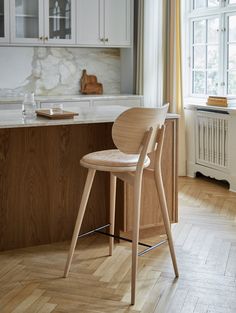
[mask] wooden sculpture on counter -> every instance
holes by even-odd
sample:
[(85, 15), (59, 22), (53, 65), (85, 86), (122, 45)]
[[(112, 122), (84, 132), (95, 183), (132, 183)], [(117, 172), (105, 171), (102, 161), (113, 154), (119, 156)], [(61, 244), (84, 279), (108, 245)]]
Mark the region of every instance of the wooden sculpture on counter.
[(102, 94), (103, 92), (103, 86), (102, 84), (97, 82), (97, 77), (94, 75), (88, 75), (85, 69), (84, 69), (82, 73), (82, 76), (80, 80), (80, 84), (81, 88), (80, 92), (83, 94)]

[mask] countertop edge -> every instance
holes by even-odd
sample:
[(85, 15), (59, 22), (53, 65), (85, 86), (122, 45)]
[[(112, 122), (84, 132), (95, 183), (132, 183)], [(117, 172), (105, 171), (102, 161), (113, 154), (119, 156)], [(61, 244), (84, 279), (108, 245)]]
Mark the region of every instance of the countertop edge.
[[(105, 119), (96, 119), (78, 120), (70, 119), (52, 120), (48, 120), (44, 118), (40, 117), (37, 117), (35, 121), (37, 121), (35, 123), (30, 120), (28, 122), (26, 121), (22, 124), (17, 124), (14, 122), (10, 123), (7, 125), (1, 125), (0, 123), (0, 129), (4, 129), (23, 128), (40, 127), (61, 126), (83, 125), (90, 124), (112, 123), (113, 123), (117, 117)], [(177, 114), (168, 113), (166, 119), (179, 119), (179, 115)]]

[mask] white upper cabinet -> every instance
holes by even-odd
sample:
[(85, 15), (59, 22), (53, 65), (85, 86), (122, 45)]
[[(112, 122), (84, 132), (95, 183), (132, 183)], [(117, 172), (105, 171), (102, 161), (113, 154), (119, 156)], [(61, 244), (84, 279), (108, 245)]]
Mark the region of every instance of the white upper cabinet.
[(77, 40), (79, 45), (92, 46), (97, 46), (103, 44), (103, 40), (104, 36), (103, 32), (104, 18), (104, 0), (78, 0), (77, 7)]
[(75, 11), (76, 13), (75, 4), (75, 0), (45, 0), (45, 6), (44, 4), (45, 12), (45, 39), (46, 43), (53, 44), (75, 44), (75, 32), (76, 28), (75, 23)]
[(133, 0), (0, 0), (0, 44), (5, 45), (20, 45), (24, 46), (29, 45), (38, 46), (36, 45), (60, 46), (73, 45), (71, 46), (112, 47), (131, 47), (133, 34)]
[(105, 26), (104, 33), (105, 41), (106, 45), (113, 46), (127, 46), (131, 45), (131, 0), (105, 0)]
[(133, 21), (133, 0), (78, 0), (77, 15), (77, 42), (79, 45), (90, 46), (111, 46), (128, 47), (132, 45), (132, 33), (133, 29), (132, 25)]
[(8, 43), (9, 41), (9, 4), (8, 0), (0, 0), (0, 43)]
[(13, 0), (10, 2), (11, 6), (11, 42), (16, 43), (31, 43), (38, 44), (42, 43), (44, 38), (43, 15), (43, 1), (39, 0)]
[(11, 0), (11, 14), (12, 18), (11, 25), (11, 42), (14, 43), (43, 44), (75, 44), (75, 0)]

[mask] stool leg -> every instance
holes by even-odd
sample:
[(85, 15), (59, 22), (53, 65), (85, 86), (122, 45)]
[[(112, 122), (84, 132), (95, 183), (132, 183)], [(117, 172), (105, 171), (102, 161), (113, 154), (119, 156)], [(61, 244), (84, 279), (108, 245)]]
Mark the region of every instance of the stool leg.
[(174, 269), (175, 275), (177, 277), (179, 277), (178, 269), (175, 252), (172, 235), (171, 230), (169, 215), (167, 207), (167, 204), (165, 194), (162, 177), (160, 169), (158, 169), (160, 170), (155, 172), (155, 181), (159, 198), (161, 209), (164, 225), (166, 232), (168, 240), (170, 252)]
[[(115, 211), (116, 193), (116, 186), (117, 178), (111, 172), (110, 174), (110, 225), (109, 234), (114, 235), (115, 227)], [(109, 242), (109, 255), (112, 256), (114, 243), (114, 238), (112, 237), (110, 237)]]
[(134, 189), (134, 208), (133, 221), (132, 242), (132, 267), (131, 288), (131, 304), (133, 305), (135, 304), (136, 292), (136, 280), (138, 264), (138, 252), (139, 232), (140, 216), (141, 196), (142, 176), (141, 174), (141, 177), (137, 177), (135, 180)]
[(89, 196), (91, 189), (96, 170), (92, 169), (89, 169), (84, 189), (77, 218), (74, 230), (70, 248), (67, 259), (67, 261), (64, 272), (65, 279), (68, 275), (70, 268), (75, 248), (80, 230), (84, 215)]

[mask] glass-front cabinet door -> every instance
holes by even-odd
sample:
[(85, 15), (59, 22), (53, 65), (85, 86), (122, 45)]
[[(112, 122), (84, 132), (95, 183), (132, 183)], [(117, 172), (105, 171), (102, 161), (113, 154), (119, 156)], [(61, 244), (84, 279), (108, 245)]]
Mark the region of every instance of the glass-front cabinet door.
[(11, 17), (12, 15), (11, 24), (11, 33), (12, 39), (11, 37), (12, 42), (19, 43), (34, 43), (41, 44), (44, 42), (43, 13), (43, 0), (11, 0)]
[(0, 0), (0, 43), (5, 43), (9, 42), (9, 6), (8, 8), (9, 3), (8, 0)]
[(59, 43), (68, 44), (75, 44), (75, 0), (45, 0), (45, 35), (46, 41), (51, 44), (55, 43), (56, 44), (61, 44)]

